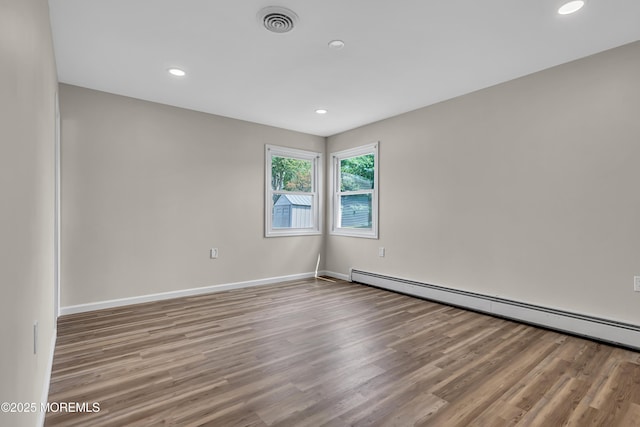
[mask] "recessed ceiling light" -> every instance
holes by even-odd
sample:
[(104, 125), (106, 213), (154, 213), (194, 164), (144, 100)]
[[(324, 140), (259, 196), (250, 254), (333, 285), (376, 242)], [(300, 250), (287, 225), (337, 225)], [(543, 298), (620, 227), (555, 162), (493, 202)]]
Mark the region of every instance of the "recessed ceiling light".
[(561, 6), (558, 10), (558, 14), (564, 15), (571, 14), (578, 11), (579, 10), (584, 6), (585, 2), (582, 0), (573, 0), (575, 1), (570, 1)]
[(186, 75), (186, 72), (183, 70), (176, 68), (172, 68), (168, 69), (168, 71), (171, 75), (179, 77), (182, 77)]
[(332, 49), (338, 50), (343, 48), (345, 45), (345, 43), (341, 40), (333, 40), (328, 43), (328, 46)]
[(315, 112), (318, 114), (325, 114), (329, 111), (325, 109), (317, 109)]

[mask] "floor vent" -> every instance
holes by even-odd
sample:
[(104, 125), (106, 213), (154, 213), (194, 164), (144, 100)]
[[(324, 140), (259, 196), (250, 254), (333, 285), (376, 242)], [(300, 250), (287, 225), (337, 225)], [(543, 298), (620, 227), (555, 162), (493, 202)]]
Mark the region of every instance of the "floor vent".
[(564, 311), (476, 293), (464, 291), (353, 269), (349, 272), (351, 281), (443, 303), (515, 320), (613, 344), (640, 350), (640, 326)]

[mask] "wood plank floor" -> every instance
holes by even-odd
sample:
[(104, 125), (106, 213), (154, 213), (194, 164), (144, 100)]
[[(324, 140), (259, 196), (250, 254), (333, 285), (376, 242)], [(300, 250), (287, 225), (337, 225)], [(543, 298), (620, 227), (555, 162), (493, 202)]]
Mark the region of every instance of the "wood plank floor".
[(362, 426), (367, 425), (412, 426), (640, 426), (640, 353), (361, 285), (339, 282), (309, 280), (210, 294), (66, 316), (59, 320), (49, 402), (100, 402), (100, 413), (47, 413), (45, 426)]

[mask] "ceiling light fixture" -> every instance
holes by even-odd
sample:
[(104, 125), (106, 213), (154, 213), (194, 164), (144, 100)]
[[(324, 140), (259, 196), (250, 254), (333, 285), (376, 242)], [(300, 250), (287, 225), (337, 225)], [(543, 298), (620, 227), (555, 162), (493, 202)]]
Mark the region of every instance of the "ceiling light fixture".
[(584, 6), (585, 2), (582, 0), (574, 0), (568, 2), (564, 4), (558, 9), (558, 13), (562, 15), (572, 14), (572, 13), (576, 12), (582, 8)]
[(332, 49), (338, 50), (343, 48), (345, 45), (345, 43), (341, 40), (333, 40), (328, 43), (328, 46)]
[(322, 114), (327, 114), (328, 112), (328, 110), (324, 109), (318, 109), (315, 111), (317, 114), (324, 115)]
[(175, 68), (172, 68), (168, 69), (169, 74), (170, 74), (177, 77), (182, 77), (186, 75), (186, 72), (181, 69)]

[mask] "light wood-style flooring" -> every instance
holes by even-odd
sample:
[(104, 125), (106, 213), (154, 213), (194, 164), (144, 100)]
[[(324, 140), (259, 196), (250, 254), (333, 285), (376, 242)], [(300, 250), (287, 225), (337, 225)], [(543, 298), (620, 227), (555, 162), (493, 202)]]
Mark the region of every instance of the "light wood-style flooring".
[(310, 279), (303, 281), (243, 289), (66, 316), (60, 319), (48, 402), (100, 402), (100, 413), (47, 413), (45, 426), (381, 426), (614, 426), (640, 426), (640, 353), (357, 284)]

